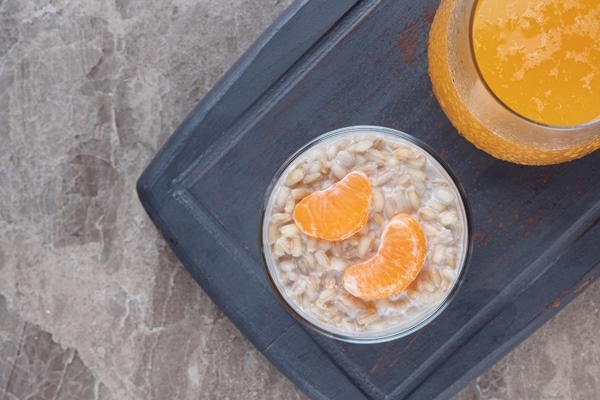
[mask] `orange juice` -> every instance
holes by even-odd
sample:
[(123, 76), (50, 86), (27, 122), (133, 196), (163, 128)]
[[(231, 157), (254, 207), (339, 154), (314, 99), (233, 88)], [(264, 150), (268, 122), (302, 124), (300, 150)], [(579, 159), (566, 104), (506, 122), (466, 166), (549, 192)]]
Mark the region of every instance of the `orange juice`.
[(600, 18), (600, 0), (453, 0), (441, 0), (430, 30), (428, 50), (429, 73), (433, 91), (443, 111), (457, 131), (478, 148), (499, 159), (526, 165), (548, 165), (574, 160), (600, 148)]
[(566, 126), (586, 123), (600, 118), (600, 2), (596, 0), (478, 0), (472, 22), (473, 48), (476, 61), (483, 78), (491, 90), (505, 105), (522, 116), (544, 124)]

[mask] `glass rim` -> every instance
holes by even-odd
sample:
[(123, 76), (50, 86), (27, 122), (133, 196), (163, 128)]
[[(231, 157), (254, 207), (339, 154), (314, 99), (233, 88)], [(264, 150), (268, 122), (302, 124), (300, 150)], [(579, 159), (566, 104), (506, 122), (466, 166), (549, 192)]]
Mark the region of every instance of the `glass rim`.
[[(456, 296), (465, 279), (472, 255), (473, 249), (473, 233), (471, 208), (464, 189), (460, 182), (450, 167), (434, 149), (419, 139), (402, 131), (386, 127), (370, 125), (355, 125), (336, 129), (322, 134), (310, 140), (293, 153), (277, 170), (266, 189), (260, 215), (258, 241), (264, 273), (271, 288), (278, 300), (295, 319), (303, 325), (325, 336), (346, 342), (364, 344), (386, 342), (407, 336), (423, 328), (440, 315)], [(365, 132), (389, 134), (412, 143), (426, 152), (434, 159), (448, 176), (454, 185), (459, 195), (459, 204), (464, 212), (465, 226), (462, 264), (457, 278), (444, 300), (426, 314), (423, 319), (413, 325), (395, 332), (378, 335), (374, 332), (372, 337), (363, 337), (352, 335), (351, 331), (346, 334), (333, 332), (315, 324), (295, 309), (278, 287), (270, 270), (265, 249), (264, 233), (266, 224), (266, 214), (274, 188), (282, 175), (291, 164), (302, 154), (321, 141), (347, 133), (360, 133)]]
[(593, 120), (584, 123), (572, 125), (559, 125), (543, 123), (527, 117), (517, 112), (510, 107), (494, 93), (483, 76), (475, 55), (473, 40), (473, 32), (476, 7), (480, 0), (472, 0), (470, 3), (468, 30), (469, 53), (478, 77), (481, 81), (486, 92), (490, 96), (507, 111), (515, 117), (527, 123), (546, 129), (557, 131), (569, 131), (585, 129), (599, 125), (600, 127), (600, 116)]

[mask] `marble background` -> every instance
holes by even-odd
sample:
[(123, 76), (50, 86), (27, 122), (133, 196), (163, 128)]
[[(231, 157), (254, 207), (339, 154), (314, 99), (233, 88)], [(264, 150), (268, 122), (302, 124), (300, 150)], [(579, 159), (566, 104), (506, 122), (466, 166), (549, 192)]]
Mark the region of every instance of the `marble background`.
[[(0, 399), (301, 399), (305, 396), (262, 357), (212, 303), (178, 263), (142, 209), (135, 192), (135, 180), (175, 128), (259, 34), (290, 4), (290, 0), (0, 0), (0, 307)], [(517, 398), (596, 399), (600, 381), (600, 286), (596, 282), (554, 319), (456, 397), (456, 399), (513, 399)]]

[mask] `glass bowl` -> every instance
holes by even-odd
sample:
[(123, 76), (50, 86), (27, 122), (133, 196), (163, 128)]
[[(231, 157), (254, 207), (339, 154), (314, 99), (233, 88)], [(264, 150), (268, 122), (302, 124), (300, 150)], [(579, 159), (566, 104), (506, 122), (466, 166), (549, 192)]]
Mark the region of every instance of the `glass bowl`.
[[(374, 343), (388, 341), (408, 335), (427, 325), (447, 307), (463, 282), (472, 247), (472, 232), (470, 211), (464, 190), (446, 163), (429, 146), (408, 134), (388, 128), (372, 126), (352, 126), (325, 133), (301, 147), (281, 166), (267, 189), (261, 216), (259, 242), (267, 279), (279, 301), (303, 325), (332, 338), (354, 343)], [(421, 272), (407, 289), (389, 298), (366, 301), (353, 296), (342, 287), (341, 278), (347, 266), (369, 259), (377, 253), (381, 232), (389, 219), (400, 213), (410, 214), (419, 221), (427, 240), (427, 255)], [(293, 219), (293, 211), (298, 201), (312, 192), (326, 189), (355, 169), (365, 172), (369, 178), (373, 192), (368, 223), (361, 231), (344, 240), (330, 241), (311, 237), (299, 231)]]

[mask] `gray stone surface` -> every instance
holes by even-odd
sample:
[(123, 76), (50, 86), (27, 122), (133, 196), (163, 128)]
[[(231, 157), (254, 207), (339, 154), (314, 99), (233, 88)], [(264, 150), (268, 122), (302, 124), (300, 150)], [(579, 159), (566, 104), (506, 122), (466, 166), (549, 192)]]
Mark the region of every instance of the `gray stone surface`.
[[(0, 0), (0, 219), (0, 399), (229, 399), (299, 399), (305, 397), (249, 344), (183, 270), (149, 221), (135, 194), (135, 180), (173, 130), (241, 54), (291, 1), (275, 0)], [(593, 399), (600, 382), (599, 306), (600, 286), (594, 283), (575, 303), (463, 392), (456, 399), (533, 398)]]

